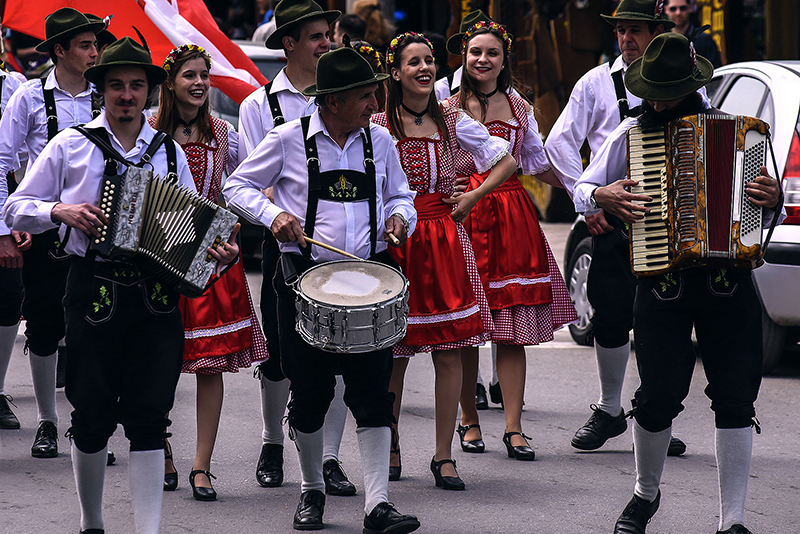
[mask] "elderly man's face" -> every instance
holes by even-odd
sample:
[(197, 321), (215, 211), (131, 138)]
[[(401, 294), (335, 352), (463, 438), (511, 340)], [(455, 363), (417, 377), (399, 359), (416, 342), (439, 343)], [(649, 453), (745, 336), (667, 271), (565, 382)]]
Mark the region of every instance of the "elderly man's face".
[(343, 92), (337, 95), (336, 114), (336, 120), (340, 122), (344, 129), (351, 131), (360, 128), (365, 128), (369, 127), (371, 115), (377, 111), (379, 107), (376, 96), (377, 84), (371, 84), (366, 86), (360, 87)]

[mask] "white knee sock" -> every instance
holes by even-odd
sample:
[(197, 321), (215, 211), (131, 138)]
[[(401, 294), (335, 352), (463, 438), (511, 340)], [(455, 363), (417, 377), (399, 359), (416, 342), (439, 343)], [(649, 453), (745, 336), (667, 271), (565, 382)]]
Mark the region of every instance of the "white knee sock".
[(19, 326), (19, 321), (16, 325), (8, 326), (0, 326), (0, 395), (5, 393), (4, 388), (7, 371), (10, 361)]
[(499, 380), (497, 373), (497, 345), (492, 344), (491, 348), (492, 352), (492, 379), (490, 383), (492, 385), (498, 384)]
[(601, 391), (601, 396), (597, 406), (604, 411), (614, 416), (618, 416), (622, 410), (621, 397), (625, 374), (630, 352), (630, 341), (621, 347), (609, 348), (603, 347), (595, 343)]
[(102, 505), (104, 478), (107, 460), (107, 447), (95, 453), (89, 454), (80, 451), (73, 442), (71, 449), (71, 456), (79, 503), (81, 511), (81, 530), (94, 529), (104, 529), (104, 525), (102, 513)]
[(263, 423), (262, 438), (264, 444), (271, 444), (284, 445), (284, 434), (281, 422), (285, 414), (289, 396), (289, 387), (290, 383), (288, 379), (284, 379), (278, 382), (271, 381), (262, 376), (261, 381), (261, 402)]
[(480, 367), (480, 363), (478, 366), (477, 373), (477, 377), (476, 383), (480, 385), (485, 387), (485, 384), (481, 374)]
[(656, 433), (650, 432), (641, 427), (635, 420), (633, 426), (634, 450), (636, 469), (636, 481), (634, 494), (651, 503), (657, 496), (664, 465), (671, 436), (671, 427)]
[[(320, 429), (312, 433), (304, 433), (296, 431), (295, 443), (298, 453), (302, 479), (301, 488), (301, 492), (316, 490), (320, 491), (324, 493), (325, 487), (322, 470), (323, 429)], [(388, 468), (388, 458), (387, 460), (387, 470)]]
[(720, 496), (720, 517), (719, 530), (724, 531), (736, 524), (744, 525), (744, 510), (753, 444), (752, 427), (728, 429), (716, 429), (715, 440), (716, 458), (718, 469)]
[(131, 451), (129, 457), (129, 482), (137, 534), (158, 534), (160, 527), (163, 492), (164, 464), (164, 453), (162, 448), (157, 450), (137, 451)]
[(356, 430), (357, 434), (364, 477), (365, 495), (365, 514), (369, 514), (375, 506), (382, 502), (388, 502), (389, 453), (391, 445), (391, 431), (389, 427), (363, 427)]
[(344, 402), (343, 396), (344, 396), (345, 385), (341, 376), (337, 376), (336, 381), (335, 394), (325, 418), (323, 429), (324, 433), (323, 442), (323, 462), (332, 459), (338, 460), (339, 450), (345, 426), (347, 413), (347, 407)]
[(29, 356), (33, 386), (38, 409), (38, 423), (45, 421), (50, 421), (57, 425), (58, 419), (56, 404), (56, 378), (57, 352), (47, 356), (36, 355), (29, 350)]

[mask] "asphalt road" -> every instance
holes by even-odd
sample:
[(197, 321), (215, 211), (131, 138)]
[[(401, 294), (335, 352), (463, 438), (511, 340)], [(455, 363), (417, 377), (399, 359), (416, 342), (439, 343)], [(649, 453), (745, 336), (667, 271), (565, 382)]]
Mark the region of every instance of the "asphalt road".
[[(577, 452), (568, 444), (574, 432), (589, 416), (589, 404), (597, 401), (598, 389), (593, 349), (574, 345), (566, 330), (556, 333), (556, 341), (528, 350), (527, 386), (523, 424), (537, 452), (536, 462), (517, 462), (507, 458), (502, 444), (503, 412), (496, 406), (480, 415), (487, 451), (480, 455), (462, 453), (454, 439), (455, 457), (468, 490), (450, 493), (435, 487), (428, 467), (433, 451), (433, 371), (429, 355), (417, 355), (409, 365), (401, 421), (403, 480), (389, 484), (390, 498), (401, 511), (418, 515), (426, 533), (612, 533), (614, 521), (630, 497), (635, 479), (630, 431), (610, 441), (603, 449), (592, 453)], [(172, 441), (181, 483), (177, 492), (164, 494), (162, 533), (288, 533), (299, 495), (299, 468), (292, 444), (287, 439), (285, 484), (279, 489), (259, 488), (254, 477), (261, 430), (258, 384), (249, 370), (225, 376), (226, 396), (212, 469), (220, 499), (213, 503), (194, 502), (187, 480), (194, 453), (194, 378), (182, 375), (173, 412)], [(27, 362), (19, 336), (6, 382), (6, 392), (13, 395), (22, 430), (0, 430), (0, 533), (76, 533), (79, 528), (79, 513), (66, 437), (70, 409), (61, 389), (58, 400), (61, 455), (55, 459), (32, 459), (29, 450), (35, 431), (36, 410)], [(800, 532), (800, 435), (797, 422), (800, 400), (800, 366), (787, 362), (776, 375), (765, 378), (756, 408), (763, 432), (755, 438), (746, 514), (747, 525), (756, 534), (785, 534)], [(715, 533), (718, 507), (712, 412), (702, 390), (706, 383), (699, 361), (685, 410), (676, 421), (673, 432), (689, 445), (684, 457), (668, 458), (663, 479), (661, 508), (648, 527), (648, 533)], [(360, 491), (356, 497), (328, 497), (325, 516), (327, 533), (360, 532), (363, 513), (363, 487), (353, 418), (349, 418), (340, 452), (344, 467)], [(110, 442), (118, 463), (107, 469), (104, 507), (107, 533), (134, 532), (127, 478), (127, 444), (120, 428)], [(560, 263), (568, 224), (543, 225)], [(630, 398), (638, 382), (634, 360), (630, 358), (623, 398)], [(483, 376), (490, 376), (490, 357), (481, 360)], [(256, 297), (259, 277), (255, 272), (249, 276)]]

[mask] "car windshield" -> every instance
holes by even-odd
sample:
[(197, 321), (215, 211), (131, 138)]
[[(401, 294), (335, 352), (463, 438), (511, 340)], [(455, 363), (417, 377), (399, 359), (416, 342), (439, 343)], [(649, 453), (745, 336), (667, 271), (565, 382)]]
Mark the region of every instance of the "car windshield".
[[(215, 115), (229, 121), (238, 129), (239, 104), (238, 104), (216, 88), (213, 88), (209, 93), (209, 103)], [(285, 64), (285, 58), (251, 58), (253, 62), (259, 70), (268, 80), (272, 80), (278, 73)]]

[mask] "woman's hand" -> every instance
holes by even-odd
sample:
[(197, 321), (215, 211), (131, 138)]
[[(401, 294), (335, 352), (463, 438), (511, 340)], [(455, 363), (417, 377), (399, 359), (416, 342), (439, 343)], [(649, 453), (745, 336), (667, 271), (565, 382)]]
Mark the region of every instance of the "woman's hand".
[(450, 215), (453, 221), (461, 223), (466, 219), (470, 211), (476, 204), (480, 198), (474, 191), (469, 191), (471, 192), (464, 193), (454, 198), (454, 197), (442, 199), (443, 202), (452, 205), (456, 205), (457, 207)]

